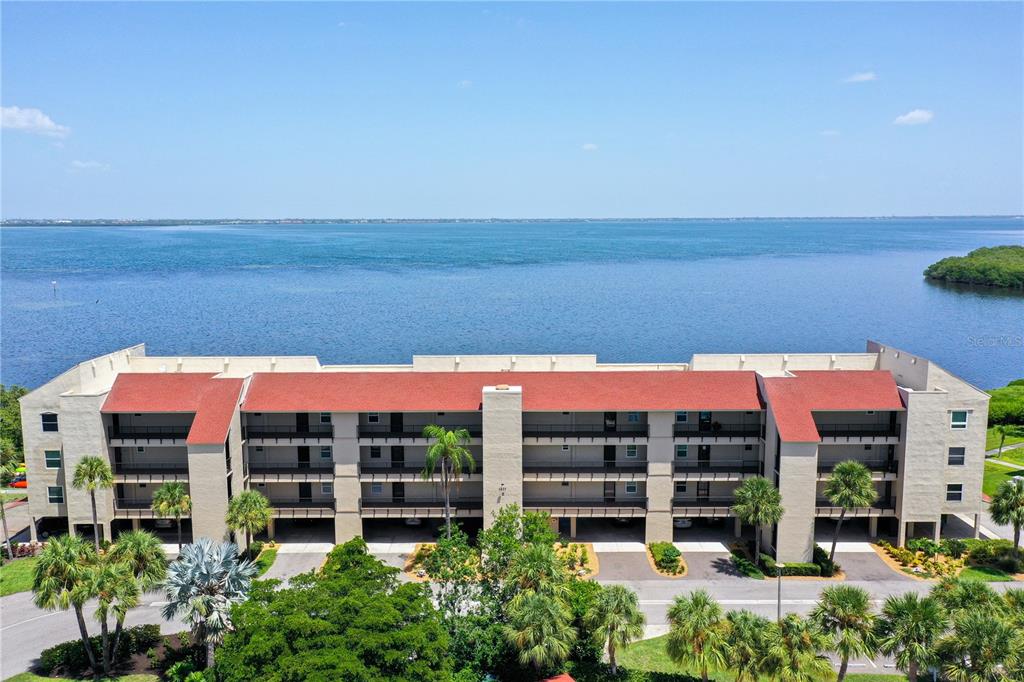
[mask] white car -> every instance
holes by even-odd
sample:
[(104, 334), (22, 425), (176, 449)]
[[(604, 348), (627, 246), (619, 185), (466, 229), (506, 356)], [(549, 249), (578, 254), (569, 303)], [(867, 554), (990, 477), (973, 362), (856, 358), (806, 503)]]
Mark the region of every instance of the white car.
[(673, 524), (674, 528), (681, 529), (686, 529), (692, 527), (693, 523), (691, 519), (687, 518), (677, 518), (673, 520)]
[(404, 520), (404, 524), (409, 527), (418, 527), (422, 525), (422, 519), (413, 517), (411, 518), (407, 518)]

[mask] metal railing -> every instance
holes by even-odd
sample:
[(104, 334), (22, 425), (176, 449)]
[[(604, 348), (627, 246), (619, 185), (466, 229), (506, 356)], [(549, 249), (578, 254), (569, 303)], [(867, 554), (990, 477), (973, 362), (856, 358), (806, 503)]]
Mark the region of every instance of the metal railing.
[(856, 461), (862, 464), (872, 472), (896, 473), (898, 468), (898, 464), (897, 460), (879, 459), (867, 460), (853, 458), (832, 462), (818, 462), (818, 473), (829, 473), (833, 471), (836, 466), (844, 461)]
[(335, 500), (332, 498), (268, 498), (270, 506), (274, 508), (287, 509), (318, 508), (327, 508), (334, 509)]
[(610, 507), (615, 508), (642, 508), (646, 509), (647, 497), (618, 498), (608, 499), (601, 497), (596, 498), (592, 497), (582, 498), (567, 497), (565, 498), (526, 498), (523, 502), (524, 508), (569, 508), (573, 507), (592, 508)]
[(328, 470), (333, 468), (334, 464), (332, 460), (312, 460), (308, 462), (279, 462), (255, 461), (249, 460), (248, 465), (250, 472), (257, 473), (269, 472), (276, 473), (291, 470), (298, 471), (319, 470)]
[(152, 499), (128, 497), (116, 497), (114, 501), (115, 509), (135, 510), (142, 509), (150, 509), (152, 506)]
[(756, 473), (760, 472), (761, 465), (759, 460), (724, 460), (716, 459), (708, 461), (690, 461), (682, 462), (677, 460), (674, 464), (674, 471), (678, 473), (687, 473), (691, 472), (702, 473)]
[(714, 425), (686, 424), (676, 423), (673, 427), (673, 435), (678, 436), (688, 436), (708, 438), (755, 438), (760, 437), (761, 433), (760, 425), (721, 425), (716, 429)]
[[(425, 462), (407, 462), (401, 465), (396, 465), (391, 463), (359, 462), (360, 473), (414, 474), (418, 475), (423, 472), (425, 466)], [(478, 461), (472, 471), (472, 475), (478, 475), (482, 473), (482, 467)], [(470, 471), (463, 466), (462, 476), (470, 475)], [(435, 474), (440, 476), (440, 470), (438, 469)]]
[(734, 502), (734, 498), (730, 496), (700, 496), (692, 498), (672, 497), (672, 506), (691, 507), (731, 507)]
[[(358, 426), (358, 436), (363, 437), (413, 438), (424, 438), (423, 430), (426, 425), (407, 425), (397, 428), (384, 424), (367, 424)], [(469, 433), (471, 437), (480, 437), (482, 433), (482, 425), (460, 426), (453, 425), (445, 427), (451, 430), (465, 428)]]
[(522, 428), (524, 437), (576, 437), (580, 436), (595, 437), (646, 437), (648, 433), (648, 425), (644, 423), (617, 423), (613, 428), (601, 423), (597, 424), (524, 424)]
[(116, 429), (112, 426), (107, 427), (108, 439), (132, 439), (136, 440), (175, 439), (186, 439), (192, 425), (152, 426), (138, 426), (130, 425), (120, 425)]
[(571, 461), (561, 460), (539, 461), (523, 461), (523, 472), (552, 473), (583, 471), (589, 472), (600, 471), (638, 473), (647, 471), (647, 459), (636, 459), (627, 461), (617, 460), (613, 462), (595, 461)]
[[(890, 497), (886, 498), (881, 498), (871, 505), (867, 507), (859, 507), (854, 509), (879, 509), (888, 510), (895, 509), (895, 498)], [(822, 508), (841, 509), (842, 507), (836, 505), (830, 500), (826, 498), (817, 498), (815, 504), (816, 508)]]
[(187, 461), (130, 461), (128, 462), (115, 463), (114, 468), (114, 474), (142, 474), (149, 473), (153, 474), (172, 473), (178, 473), (189, 470)]
[(898, 424), (894, 426), (887, 424), (833, 424), (815, 424), (819, 434), (822, 438), (831, 437), (900, 437), (900, 429)]
[[(363, 508), (443, 508), (445, 500), (436, 498), (425, 498), (405, 497), (398, 500), (388, 499), (363, 498), (361, 502)], [(482, 509), (482, 498), (474, 498), (461, 497), (449, 500), (452, 509)]]

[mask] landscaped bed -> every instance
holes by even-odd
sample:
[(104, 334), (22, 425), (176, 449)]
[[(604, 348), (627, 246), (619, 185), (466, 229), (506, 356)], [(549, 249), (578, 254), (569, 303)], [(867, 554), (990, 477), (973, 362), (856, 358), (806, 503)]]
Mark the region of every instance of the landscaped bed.
[[(599, 569), (599, 563), (597, 555), (591, 543), (575, 543), (557, 542), (554, 546), (557, 555), (565, 561), (567, 571), (578, 578), (589, 579), (597, 576)], [(430, 580), (426, 566), (430, 555), (437, 548), (437, 543), (418, 543), (402, 569), (407, 578), (413, 581), (422, 582)]]
[(951, 576), (994, 582), (1012, 581), (1024, 566), (1024, 551), (1014, 549), (1012, 542), (1005, 540), (945, 539), (938, 543), (926, 538), (914, 538), (906, 542), (906, 547), (897, 547), (884, 540), (878, 542), (876, 551), (890, 567), (919, 579), (934, 579)]
[(647, 544), (647, 556), (652, 569), (657, 573), (666, 577), (679, 578), (684, 577), (687, 572), (687, 566), (681, 552), (672, 542), (655, 542)]

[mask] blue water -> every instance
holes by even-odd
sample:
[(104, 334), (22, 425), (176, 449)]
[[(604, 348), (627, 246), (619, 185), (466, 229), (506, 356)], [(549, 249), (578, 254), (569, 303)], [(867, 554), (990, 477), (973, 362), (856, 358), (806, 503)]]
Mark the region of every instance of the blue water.
[(81, 360), (143, 341), (152, 355), (317, 354), (324, 363), (408, 362), (414, 353), (597, 353), (602, 361), (681, 361), (697, 352), (842, 352), (863, 350), (865, 339), (874, 338), (930, 358), (981, 386), (992, 387), (1024, 375), (1024, 298), (1018, 295), (937, 285), (924, 281), (920, 273), (930, 262), (981, 246), (1024, 242), (1024, 221), (1013, 218), (962, 218), (958, 219), (772, 220), (723, 221), (261, 225), (157, 227), (30, 227), (0, 229), (2, 293), (1, 381), (36, 386)]

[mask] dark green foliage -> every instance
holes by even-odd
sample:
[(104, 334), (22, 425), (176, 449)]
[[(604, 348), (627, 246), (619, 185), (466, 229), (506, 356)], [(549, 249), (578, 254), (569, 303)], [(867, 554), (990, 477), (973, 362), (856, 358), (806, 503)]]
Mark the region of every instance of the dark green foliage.
[[(818, 564), (812, 563), (804, 563), (786, 562), (782, 571), (782, 576), (821, 576), (821, 568)], [(773, 558), (768, 555), (762, 553), (760, 557), (762, 569), (767, 576), (773, 577), (778, 575), (778, 571), (777, 564)]]
[(966, 256), (945, 258), (925, 268), (924, 275), (928, 278), (958, 283), (975, 284), (1015, 289), (1024, 289), (1024, 246), (1008, 246), (984, 247), (972, 251)]
[(989, 390), (990, 397), (988, 421), (989, 425), (1004, 424), (1014, 424), (1024, 426), (1024, 379), (1010, 382), (1006, 387)]
[(912, 538), (906, 542), (906, 548), (913, 552), (921, 552), (927, 557), (934, 557), (939, 551), (939, 544), (927, 538)]
[(0, 383), (0, 453), (1, 457), (0, 461), (4, 464), (23, 461), (23, 445), (20, 407), (18, 399), (28, 392), (26, 388), (15, 385), (7, 387)]
[(765, 578), (764, 573), (749, 559), (741, 552), (735, 550), (731, 552), (731, 559), (734, 566), (738, 572), (746, 577), (762, 580)]
[(617, 675), (612, 675), (608, 664), (597, 662), (570, 662), (566, 667), (567, 672), (578, 682), (700, 682), (701, 678), (681, 673), (670, 673), (620, 668)]
[(602, 643), (596, 638), (594, 632), (587, 626), (587, 617), (596, 607), (597, 600), (602, 590), (601, 585), (591, 580), (572, 580), (569, 584), (569, 594), (567, 600), (573, 619), (573, 625), (577, 633), (576, 643), (570, 656), (571, 660), (584, 661), (595, 661), (600, 660), (602, 653)]
[(819, 546), (815, 544), (813, 552), (813, 563), (818, 566), (822, 577), (833, 577), (841, 568), (838, 563), (829, 559), (829, 553)]
[(967, 545), (964, 540), (957, 538), (948, 538), (942, 540), (939, 544), (939, 550), (941, 554), (958, 560), (967, 550)]
[(671, 542), (655, 542), (649, 544), (648, 548), (654, 560), (655, 565), (661, 570), (668, 573), (677, 573), (682, 570), (680, 565), (681, 553)]
[(450, 679), (449, 637), (431, 600), (428, 586), (413, 583), (397, 584), (396, 570), (367, 554), (365, 542), (358, 538), (332, 550), (321, 575), (308, 574), (292, 582), (288, 589), (275, 590), (276, 581), (256, 582), (248, 600), (231, 611), (236, 631), (228, 634), (216, 657), (216, 677), (223, 682), (303, 680), (314, 682), (343, 679), (358, 682), (386, 679), (398, 682), (441, 681)]
[[(58, 672), (69, 675), (79, 675), (90, 668), (88, 657), (81, 640), (79, 639), (60, 644), (42, 651), (39, 660), (38, 669), (43, 673), (48, 675)], [(160, 642), (159, 625), (147, 624), (138, 626), (124, 628), (115, 658), (115, 662), (122, 661), (133, 655), (145, 652)], [(90, 637), (90, 643), (98, 658), (101, 650), (101, 636)]]
[(1015, 549), (1012, 541), (1005, 539), (968, 539), (961, 541), (969, 552), (967, 563), (976, 566), (986, 566), (995, 567), (1010, 573), (1017, 573), (1024, 569), (1024, 548)]

